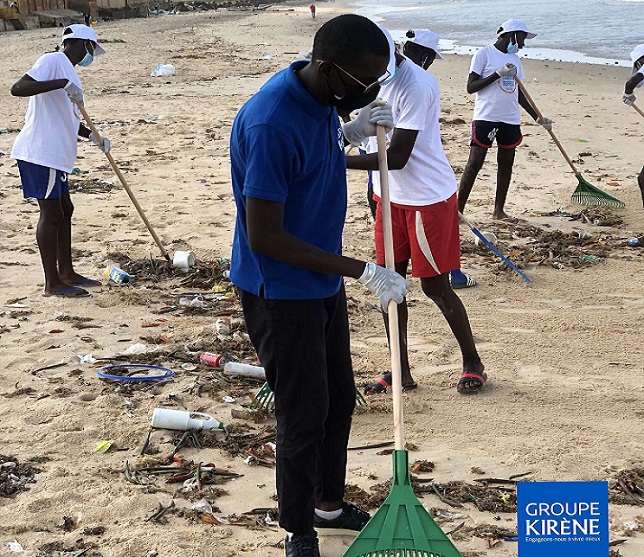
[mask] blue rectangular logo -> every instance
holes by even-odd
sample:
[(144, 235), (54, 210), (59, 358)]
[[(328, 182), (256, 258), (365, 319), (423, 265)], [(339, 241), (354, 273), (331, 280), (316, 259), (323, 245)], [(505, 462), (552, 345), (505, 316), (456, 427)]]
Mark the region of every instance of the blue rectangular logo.
[(519, 482), (517, 486), (518, 557), (607, 557), (609, 550), (608, 490), (608, 482)]

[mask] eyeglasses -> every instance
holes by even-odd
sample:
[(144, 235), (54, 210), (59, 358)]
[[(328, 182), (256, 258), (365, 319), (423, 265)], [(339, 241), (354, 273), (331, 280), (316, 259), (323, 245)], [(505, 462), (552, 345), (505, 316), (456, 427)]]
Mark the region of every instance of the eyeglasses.
[(331, 64), (339, 70), (348, 76), (361, 86), (364, 88), (363, 94), (368, 93), (376, 87), (381, 85), (384, 82), (391, 77), (389, 70), (386, 70), (385, 74), (375, 81), (369, 85), (366, 85), (347, 71), (335, 63), (331, 62)]

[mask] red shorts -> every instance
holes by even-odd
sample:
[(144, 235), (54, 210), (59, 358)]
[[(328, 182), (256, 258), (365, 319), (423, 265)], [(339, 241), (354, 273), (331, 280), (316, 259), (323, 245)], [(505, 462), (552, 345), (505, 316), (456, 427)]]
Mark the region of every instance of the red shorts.
[[(392, 205), (392, 217), (394, 248), (394, 258), (396, 263), (411, 260), (412, 266), (412, 276), (418, 278), (429, 278), (448, 273), (460, 267), (460, 245), (459, 224), (456, 193), (448, 199), (432, 205), (415, 207), (409, 206)], [(382, 266), (385, 262), (383, 225), (382, 216), (382, 205), (379, 200), (376, 217), (375, 238), (377, 263)]]

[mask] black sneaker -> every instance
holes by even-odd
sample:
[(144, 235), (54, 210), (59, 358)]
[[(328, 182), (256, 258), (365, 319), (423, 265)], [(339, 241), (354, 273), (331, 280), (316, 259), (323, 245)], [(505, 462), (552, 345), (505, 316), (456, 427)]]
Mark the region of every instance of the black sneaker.
[(312, 534), (304, 535), (293, 535), (289, 541), (288, 535), (285, 540), (285, 557), (320, 557), (319, 546), (319, 541), (314, 531)]
[(329, 520), (322, 518), (315, 514), (314, 519), (314, 526), (320, 535), (343, 535), (341, 534), (354, 535), (363, 529), (363, 528), (371, 518), (370, 514), (362, 510), (350, 503), (344, 502), (342, 505), (342, 513), (335, 519)]

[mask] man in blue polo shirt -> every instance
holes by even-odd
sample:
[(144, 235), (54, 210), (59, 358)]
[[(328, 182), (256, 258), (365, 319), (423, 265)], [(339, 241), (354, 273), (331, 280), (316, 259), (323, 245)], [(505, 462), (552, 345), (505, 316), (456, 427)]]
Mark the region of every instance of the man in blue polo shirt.
[[(347, 458), (346, 451), (355, 399), (355, 388), (349, 348), (349, 331), (343, 275), (357, 279), (379, 297), (384, 308), (392, 300), (401, 303), (408, 285), (400, 275), (377, 265), (342, 256), (342, 234), (347, 204), (344, 139), (356, 144), (376, 133), (376, 125), (392, 126), (391, 108), (376, 98), (382, 81), (388, 77), (389, 49), (387, 39), (373, 22), (354, 14), (340, 16), (325, 23), (315, 35), (311, 61), (296, 62), (270, 79), (242, 108), (236, 117), (231, 136), (232, 184), (238, 212), (231, 263), (231, 280), (238, 287), (247, 329), (274, 393), (277, 424), (277, 484), (280, 524), (288, 533), (285, 543), (285, 557), (320, 557), (316, 529), (330, 533), (361, 530), (370, 515), (343, 501)], [(365, 106), (357, 118), (341, 127), (337, 110), (346, 113)]]

